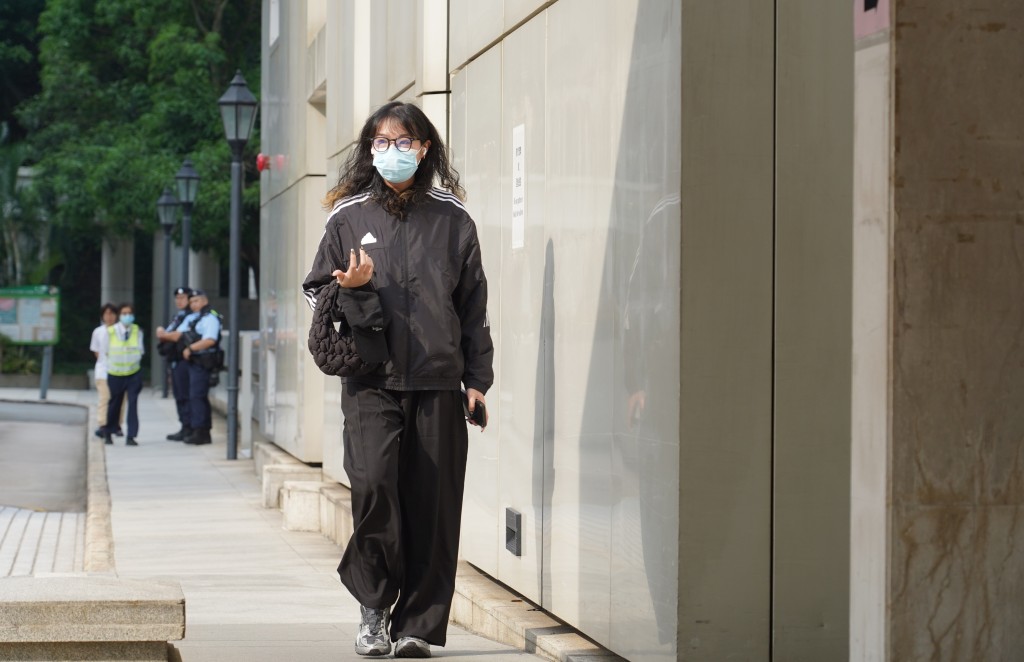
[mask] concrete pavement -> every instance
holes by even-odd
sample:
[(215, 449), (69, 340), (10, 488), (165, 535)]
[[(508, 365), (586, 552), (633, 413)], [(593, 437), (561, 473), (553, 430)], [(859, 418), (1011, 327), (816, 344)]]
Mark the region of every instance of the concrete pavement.
[[(178, 659), (188, 662), (366, 660), (354, 653), (352, 644), (358, 625), (358, 604), (339, 583), (335, 569), (341, 554), (340, 548), (318, 533), (284, 531), (281, 512), (261, 507), (261, 485), (254, 473), (251, 459), (226, 460), (224, 420), (215, 417), (212, 445), (196, 447), (165, 441), (164, 436), (178, 428), (172, 399), (165, 400), (147, 389), (140, 398), (139, 447), (126, 447), (122, 437), (106, 448), (107, 474), (112, 504), (111, 516), (117, 576), (125, 578), (161, 578), (179, 581), (186, 598), (186, 639), (174, 643)], [(539, 658), (449, 625), (448, 646), (435, 650), (435, 657), (456, 656), (464, 660), (499, 660), (512, 657)], [(89, 430), (94, 426), (95, 392), (50, 390), (49, 400), (92, 405)], [(27, 389), (0, 389), (0, 400), (37, 400), (38, 392)], [(102, 443), (91, 436), (89, 443)]]
[(32, 510), (74, 512), (84, 512), (86, 504), (85, 448), (82, 442), (88, 410), (81, 407), (46, 405), (28, 402), (0, 402), (0, 506), (11, 506)]

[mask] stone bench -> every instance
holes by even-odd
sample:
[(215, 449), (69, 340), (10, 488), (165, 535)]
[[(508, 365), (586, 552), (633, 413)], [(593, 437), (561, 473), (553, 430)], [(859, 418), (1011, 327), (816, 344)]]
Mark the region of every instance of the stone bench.
[(169, 641), (182, 640), (185, 630), (185, 599), (177, 582), (128, 580), (107, 576), (68, 575), (41, 577), (16, 577), (0, 579), (0, 659), (60, 661), (85, 660), (151, 661), (168, 659)]

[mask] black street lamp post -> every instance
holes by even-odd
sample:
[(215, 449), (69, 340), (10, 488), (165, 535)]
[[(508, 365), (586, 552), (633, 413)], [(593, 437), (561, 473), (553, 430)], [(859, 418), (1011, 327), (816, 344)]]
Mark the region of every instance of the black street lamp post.
[(192, 210), (197, 194), (200, 177), (193, 167), (191, 160), (186, 158), (176, 176), (178, 192), (178, 198), (183, 211), (182, 230), (182, 278), (185, 284), (189, 284), (189, 261), (191, 241), (191, 230)]
[(229, 312), (230, 334), (228, 352), (228, 366), (227, 459), (237, 459), (239, 352), (239, 303), (240, 251), (242, 192), (242, 154), (253, 128), (258, 108), (258, 102), (248, 88), (240, 70), (238, 70), (228, 89), (218, 101), (227, 138), (232, 154), (231, 171), (229, 276)]
[[(166, 187), (157, 202), (158, 217), (164, 232), (164, 280), (163, 284), (164, 294), (164, 305), (165, 319), (171, 319), (170, 288), (170, 257), (171, 233), (175, 223), (179, 203), (169, 187)], [(168, 360), (165, 356), (163, 363), (162, 398), (168, 398), (168, 381), (167, 377), (168, 365)]]

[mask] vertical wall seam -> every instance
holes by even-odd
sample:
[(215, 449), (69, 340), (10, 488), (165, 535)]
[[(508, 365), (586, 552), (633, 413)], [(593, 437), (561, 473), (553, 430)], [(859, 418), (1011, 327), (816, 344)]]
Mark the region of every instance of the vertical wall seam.
[[(546, 505), (543, 496), (547, 493), (549, 480), (553, 480), (554, 473), (548, 471), (548, 456), (553, 467), (554, 460), (554, 422), (555, 412), (546, 410), (542, 415), (544, 440), (541, 447), (542, 461), (541, 483), (542, 489), (541, 511), (540, 588), (540, 598), (543, 604), (546, 595), (551, 595), (545, 606), (550, 609), (554, 607), (554, 588), (552, 578), (546, 574), (551, 557), (551, 523), (554, 500), (554, 485), (551, 486), (551, 497)], [(542, 20), (543, 36), (543, 107), (542, 111), (543, 131), (544, 186), (542, 204), (546, 207), (548, 200), (548, 176), (550, 172), (548, 130), (549, 132), (548, 112), (551, 102), (549, 94), (549, 14), (547, 10), (553, 2), (547, 2), (523, 21), (514, 26), (513, 30), (518, 29), (535, 18)], [(553, 369), (549, 361), (547, 351), (553, 356), (554, 323), (552, 323), (552, 336), (543, 338), (544, 347), (542, 355), (546, 370)], [(546, 373), (542, 382), (544, 386), (543, 401), (546, 409), (550, 400), (549, 389), (553, 391), (554, 385)], [(545, 594), (544, 577), (548, 577), (550, 593)], [(511, 150), (509, 156), (514, 156), (514, 145), (510, 144)], [(549, 286), (542, 280), (544, 291)], [(502, 65), (504, 68), (504, 54), (502, 50)], [(552, 299), (554, 294), (552, 281)], [(526, 139), (524, 135), (524, 150)]]
[(772, 81), (772, 256), (771, 313), (771, 341), (770, 362), (771, 386), (770, 437), (771, 449), (770, 472), (770, 518), (769, 575), (768, 648), (768, 659), (774, 661), (775, 608), (776, 598), (776, 561), (775, 557), (776, 543), (776, 457), (777, 361), (776, 355), (777, 341), (778, 232), (778, 85), (779, 79), (778, 24), (779, 0), (773, 0), (773, 41), (772, 48), (773, 58)]
[(889, 29), (887, 37), (889, 43), (888, 100), (888, 134), (886, 138), (886, 153), (888, 161), (887, 188), (888, 192), (887, 265), (887, 282), (886, 405), (885, 431), (886, 435), (885, 472), (886, 511), (884, 519), (885, 525), (883, 545), (884, 580), (883, 593), (883, 621), (882, 662), (891, 661), (892, 623), (892, 606), (890, 598), (892, 583), (892, 534), (894, 523), (894, 482), (893, 478), (894, 462), (894, 412), (895, 320), (896, 296), (895, 279), (896, 269), (895, 258), (896, 254), (895, 233), (897, 219), (895, 178), (896, 170), (895, 142), (897, 134), (896, 122), (897, 78), (897, 43), (896, 2), (889, 6)]

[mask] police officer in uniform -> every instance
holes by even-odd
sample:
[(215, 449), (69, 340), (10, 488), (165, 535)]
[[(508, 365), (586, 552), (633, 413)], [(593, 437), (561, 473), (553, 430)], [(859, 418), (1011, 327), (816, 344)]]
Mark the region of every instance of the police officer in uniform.
[(197, 289), (192, 291), (188, 304), (194, 313), (184, 320), (180, 342), (184, 361), (188, 364), (189, 382), (189, 410), (191, 433), (183, 439), (186, 444), (198, 445), (211, 443), (211, 410), (208, 395), (212, 375), (220, 369), (220, 359), (223, 355), (219, 347), (222, 322), (220, 315), (210, 307), (206, 293), (202, 290)]
[(167, 441), (183, 441), (191, 431), (191, 420), (189, 414), (189, 376), (188, 365), (182, 358), (178, 344), (181, 333), (180, 331), (186, 318), (193, 314), (189, 306), (189, 300), (192, 290), (187, 287), (179, 287), (174, 290), (175, 304), (178, 309), (167, 327), (158, 327), (155, 332), (159, 341), (158, 350), (168, 359), (171, 371), (172, 387), (181, 429), (177, 432), (167, 435)]

